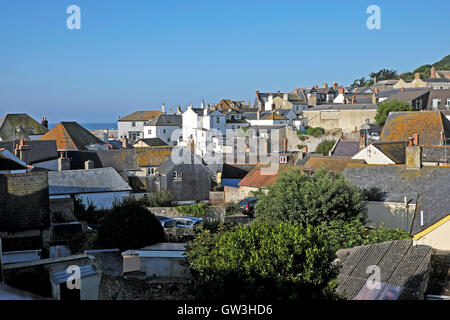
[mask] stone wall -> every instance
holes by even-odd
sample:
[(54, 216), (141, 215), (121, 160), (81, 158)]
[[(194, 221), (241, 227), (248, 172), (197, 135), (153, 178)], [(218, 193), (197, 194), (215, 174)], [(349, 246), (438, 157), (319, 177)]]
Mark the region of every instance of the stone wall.
[(99, 293), (99, 300), (194, 300), (191, 291), (190, 293), (191, 285), (189, 279), (142, 279), (137, 277), (127, 276), (112, 276), (103, 274), (100, 284)]
[(225, 194), (224, 198), (224, 202), (227, 203), (235, 203), (243, 199), (241, 196), (240, 188), (231, 187), (229, 186), (225, 186), (224, 189), (224, 194)]

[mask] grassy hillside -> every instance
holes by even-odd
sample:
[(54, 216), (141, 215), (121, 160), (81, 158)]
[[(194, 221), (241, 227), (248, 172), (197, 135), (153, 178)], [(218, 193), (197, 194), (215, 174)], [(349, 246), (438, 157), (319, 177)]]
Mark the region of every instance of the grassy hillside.
[(406, 80), (410, 80), (414, 78), (414, 74), (416, 73), (420, 73), (422, 78), (429, 78), (430, 76), (430, 72), (433, 65), (437, 70), (450, 70), (450, 55), (448, 55), (438, 62), (437, 62), (432, 65), (429, 64), (421, 66), (412, 72), (402, 73), (404, 74), (399, 75), (399, 78), (402, 78)]

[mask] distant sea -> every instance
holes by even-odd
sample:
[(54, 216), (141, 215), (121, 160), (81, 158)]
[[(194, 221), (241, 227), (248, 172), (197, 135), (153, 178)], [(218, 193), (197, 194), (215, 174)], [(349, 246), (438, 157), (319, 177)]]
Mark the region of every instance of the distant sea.
[[(102, 130), (107, 129), (112, 130), (116, 130), (118, 129), (117, 124), (117, 122), (89, 122), (85, 123), (81, 122), (79, 124), (83, 127), (88, 130)], [(51, 129), (57, 125), (59, 123), (49, 123), (49, 129)]]

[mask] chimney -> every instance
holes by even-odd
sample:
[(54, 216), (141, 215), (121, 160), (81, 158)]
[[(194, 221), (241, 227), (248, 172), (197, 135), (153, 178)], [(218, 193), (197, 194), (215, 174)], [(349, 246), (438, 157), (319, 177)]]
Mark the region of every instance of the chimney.
[(70, 170), (70, 159), (65, 157), (64, 154), (64, 152), (60, 152), (60, 158), (58, 158), (58, 171), (66, 171)]
[(26, 162), (28, 162), (28, 154), (30, 150), (30, 146), (27, 140), (21, 139), (18, 146), (16, 144), (15, 155), (23, 161)]
[(48, 129), (48, 121), (46, 117), (43, 117), (42, 120), (41, 125)]
[(280, 94), (280, 90), (277, 90), (277, 94), (279, 95)]
[(416, 72), (418, 73), (415, 73), (415, 78), (413, 79), (417, 80), (420, 80), (421, 78), (420, 73)]
[(401, 92), (405, 92), (405, 88), (403, 86), (401, 89)]
[(324, 83), (323, 86), (323, 88), (328, 88), (328, 84), (326, 83)]
[(356, 97), (354, 94), (352, 97), (352, 104), (355, 104), (356, 102)]
[(414, 134), (412, 135), (413, 141), (413, 145), (415, 146), (419, 145), (419, 136), (418, 134)]
[(377, 98), (375, 93), (373, 93), (372, 96), (372, 102), (373, 104), (377, 104), (378, 102), (378, 98)]
[(358, 92), (358, 88), (355, 88), (354, 91), (354, 93), (357, 93)]
[(437, 78), (436, 75), (436, 70), (434, 66), (433, 65), (430, 71), (430, 78)]
[(163, 101), (162, 108), (162, 113), (163, 115), (166, 114), (166, 109), (165, 104)]
[(367, 147), (367, 140), (366, 131), (364, 131), (360, 133), (360, 149), (365, 149), (363, 148)]
[(85, 170), (89, 170), (94, 169), (94, 162), (91, 160), (89, 160), (85, 162)]
[(171, 105), (170, 110), (170, 115), (173, 115), (173, 109)]
[(338, 89), (340, 90), (337, 92), (341, 95), (345, 94), (344, 93), (344, 88), (342, 87)]
[(409, 138), (408, 141), (408, 146), (410, 147), (414, 146), (414, 139), (413, 138)]
[(127, 137), (123, 137), (121, 140), (122, 144), (122, 148), (127, 149), (128, 147), (128, 141)]
[(419, 169), (422, 167), (421, 158), (421, 147), (416, 145), (412, 146), (410, 146), (410, 145), (406, 147), (406, 167), (409, 169)]
[(260, 120), (261, 112), (260, 106), (259, 108), (258, 106), (257, 116), (257, 120)]
[(177, 115), (179, 115), (183, 112), (181, 112), (181, 108), (178, 104), (177, 109)]
[(333, 88), (335, 91), (338, 87), (338, 83), (334, 81), (333, 84)]
[(314, 85), (314, 88), (317, 89), (318, 89), (318, 85)]
[(299, 94), (299, 89), (294, 89), (294, 94), (298, 96)]
[(104, 131), (104, 139), (103, 139), (105, 144), (109, 144), (109, 131), (110, 130), (106, 129)]
[(375, 94), (378, 94), (379, 92), (379, 88), (375, 88), (374, 91)]

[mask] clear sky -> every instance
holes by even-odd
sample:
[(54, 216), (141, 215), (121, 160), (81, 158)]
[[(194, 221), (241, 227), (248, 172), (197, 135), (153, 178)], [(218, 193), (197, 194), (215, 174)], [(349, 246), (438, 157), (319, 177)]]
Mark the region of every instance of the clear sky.
[[(163, 101), (169, 106), (194, 104), (198, 106), (203, 98), (209, 104), (228, 98), (253, 102), (256, 88), (262, 91), (290, 91), (295, 88), (333, 82), (349, 85), (356, 79), (383, 68), (395, 69), (399, 72), (411, 71), (420, 65), (436, 62), (450, 53), (450, 1), (356, 0), (339, 1), (241, 0), (235, 1), (157, 0), (0, 0), (0, 117), (9, 112), (25, 112), (39, 120), (44, 114), (50, 121), (109, 122), (137, 110), (159, 109)], [(367, 7), (373, 3), (381, 7), (381, 30), (370, 30), (366, 27)], [(81, 30), (70, 30), (66, 28), (67, 7), (74, 4), (81, 8)]]

